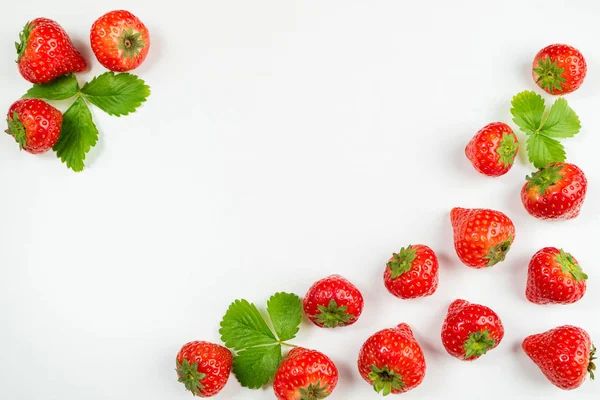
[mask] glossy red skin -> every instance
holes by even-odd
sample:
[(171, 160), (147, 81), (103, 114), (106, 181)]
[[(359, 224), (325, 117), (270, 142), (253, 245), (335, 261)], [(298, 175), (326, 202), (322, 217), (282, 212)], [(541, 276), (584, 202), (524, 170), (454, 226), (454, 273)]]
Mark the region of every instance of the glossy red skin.
[(176, 358), (179, 363), (183, 363), (186, 358), (191, 365), (198, 361), (198, 371), (207, 376), (199, 382), (205, 387), (200, 390), (200, 397), (210, 397), (215, 395), (222, 390), (227, 382), (231, 372), (232, 366), (232, 356), (230, 351), (223, 346), (205, 341), (193, 341), (184, 345), (178, 353)]
[(397, 327), (385, 329), (378, 332), (369, 337), (362, 347), (359, 353), (358, 364), (358, 368), (361, 375), (365, 381), (372, 385), (373, 381), (369, 377), (372, 364), (381, 369), (387, 366), (388, 369), (400, 374), (403, 381), (406, 385), (402, 390), (392, 389), (392, 393), (396, 394), (405, 392), (415, 388), (423, 381), (426, 370), (426, 362), (421, 348), (416, 340), (410, 327), (406, 323), (401, 323)]
[[(540, 88), (553, 95), (560, 95), (570, 93), (574, 91), (580, 87), (584, 80), (587, 72), (587, 65), (584, 57), (579, 51), (571, 46), (563, 44), (553, 44), (544, 48), (538, 52), (533, 61), (532, 72), (533, 78)], [(541, 83), (537, 82), (538, 76), (533, 69), (539, 68), (538, 60), (547, 58), (548, 56), (552, 62), (557, 62), (557, 66), (564, 69), (562, 76), (567, 80), (561, 84), (562, 90), (554, 90), (552, 91), (542, 88)]]
[(470, 267), (478, 269), (487, 267), (488, 260), (484, 258), (489, 252), (492, 247), (507, 241), (512, 237), (511, 245), (515, 237), (515, 228), (513, 223), (509, 217), (498, 211), (486, 209), (466, 209), (457, 207), (452, 209), (451, 214), (451, 221), (454, 232), (454, 245), (458, 256), (463, 263)]
[(46, 18), (37, 18), (30, 22), (34, 26), (31, 32), (24, 53), (18, 61), (18, 67), (21, 74), (28, 81), (35, 84), (41, 84), (49, 82), (60, 76), (69, 73), (86, 71), (87, 64), (84, 58), (73, 45), (69, 37), (62, 27), (54, 21)]
[[(584, 295), (586, 291), (586, 280), (576, 281), (569, 272), (563, 272), (560, 264), (556, 261), (556, 257), (560, 254), (560, 250), (553, 247), (547, 247), (538, 251), (532, 258), (529, 264), (526, 294), (527, 299), (532, 302), (538, 304), (546, 304), (550, 303), (561, 304), (571, 304), (581, 299)], [(572, 258), (578, 266), (579, 264), (574, 257)]]
[(565, 390), (575, 389), (582, 385), (586, 378), (592, 344), (589, 334), (584, 330), (574, 326), (566, 325), (555, 328), (543, 333), (529, 336), (522, 342), (522, 347), (525, 352), (541, 370), (548, 379), (556, 386)]
[[(139, 18), (127, 11), (123, 10), (114, 10), (102, 16), (95, 21), (91, 29), (90, 36), (91, 47), (98, 61), (106, 68), (112, 71), (119, 72), (125, 72), (137, 68), (145, 59), (148, 53), (150, 46), (150, 40), (149, 31)], [(140, 54), (136, 55), (132, 58), (124, 58), (122, 50), (117, 48), (120, 42), (118, 38), (122, 33), (124, 29), (128, 30), (130, 27), (134, 33), (141, 33), (141, 38), (145, 43), (144, 47), (140, 50)]]
[(7, 114), (7, 119), (12, 121), (14, 116), (15, 111), (26, 130), (26, 143), (23, 150), (33, 154), (38, 154), (43, 153), (52, 148), (59, 138), (62, 126), (63, 116), (61, 112), (44, 101), (37, 99), (25, 99), (19, 100), (12, 104)]
[(488, 307), (482, 305), (470, 303), (464, 300), (458, 299), (451, 303), (443, 325), (441, 334), (442, 342), (447, 352), (454, 357), (466, 361), (473, 361), (480, 357), (474, 356), (465, 359), (465, 350), (464, 345), (469, 338), (470, 334), (480, 331), (480, 332), (489, 331), (489, 336), (498, 346), (504, 336), (504, 329), (501, 321), (497, 314)]
[(579, 214), (587, 193), (587, 180), (582, 170), (574, 164), (558, 162), (550, 165), (562, 165), (563, 169), (560, 172), (563, 178), (554, 185), (548, 187), (543, 195), (540, 192), (538, 187), (534, 187), (527, 189), (528, 181), (523, 187), (521, 191), (521, 199), (524, 206), (530, 215), (540, 219), (563, 220), (571, 219), (577, 217)]
[(326, 392), (330, 393), (335, 389), (338, 379), (338, 372), (337, 368), (331, 359), (322, 353), (317, 351), (299, 347), (291, 350), (288, 354), (286, 358), (281, 364), (274, 378), (273, 387), (277, 400), (297, 400), (301, 398), (299, 388), (307, 388), (311, 384), (315, 385), (319, 382), (321, 387), (327, 386)]
[(319, 314), (318, 306), (327, 307), (331, 299), (334, 299), (338, 306), (346, 306), (348, 314), (354, 315), (355, 319), (348, 322), (345, 326), (353, 325), (361, 315), (364, 304), (364, 299), (359, 289), (346, 279), (339, 275), (331, 275), (314, 283), (309, 289), (303, 301), (304, 312), (315, 325), (322, 327), (324, 326), (316, 320), (314, 316)]
[[(437, 257), (433, 250), (425, 245), (417, 244), (419, 245), (411, 245), (411, 248), (416, 251), (416, 258), (411, 263), (411, 269), (394, 279), (392, 279), (392, 272), (390, 268), (386, 266), (384, 273), (384, 283), (389, 292), (395, 296), (404, 299), (417, 298), (432, 295), (436, 290), (438, 286), (438, 271), (439, 265)], [(389, 261), (393, 261), (391, 257)]]
[[(477, 171), (487, 176), (496, 177), (506, 174), (512, 168), (512, 164), (505, 166), (500, 159), (500, 154), (496, 153), (500, 146), (504, 132), (511, 135), (515, 143), (519, 143), (516, 136), (508, 125), (500, 122), (495, 122), (487, 125), (480, 130), (476, 134), (467, 145), (465, 149), (465, 154)], [(518, 154), (518, 147), (515, 156)]]

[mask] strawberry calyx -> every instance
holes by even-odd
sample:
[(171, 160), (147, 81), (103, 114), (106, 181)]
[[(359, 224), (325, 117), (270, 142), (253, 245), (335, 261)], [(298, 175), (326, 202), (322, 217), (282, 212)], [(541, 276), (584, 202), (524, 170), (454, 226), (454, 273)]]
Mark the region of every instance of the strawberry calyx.
[(314, 315), (313, 317), (317, 322), (325, 327), (330, 328), (341, 327), (346, 325), (352, 321), (357, 317), (347, 312), (347, 306), (339, 306), (334, 299), (331, 299), (327, 307), (318, 305), (319, 314)]
[(538, 59), (538, 67), (533, 70), (538, 77), (536, 83), (540, 84), (543, 89), (548, 90), (551, 94), (555, 90), (562, 91), (562, 83), (566, 82), (566, 80), (562, 75), (564, 72), (564, 68), (559, 68), (556, 61), (552, 62), (549, 56), (544, 59)]
[(416, 259), (416, 250), (413, 250), (412, 246), (410, 245), (405, 248), (401, 248), (400, 253), (393, 253), (392, 259), (387, 263), (387, 267), (391, 270), (392, 274), (390, 278), (395, 279), (404, 273), (409, 271), (411, 267), (411, 263)]
[(198, 371), (198, 362), (193, 363), (195, 364), (190, 364), (187, 359), (183, 359), (183, 363), (180, 363), (177, 359), (177, 368), (176, 370), (179, 377), (178, 381), (184, 384), (187, 390), (191, 392), (194, 395), (199, 396), (201, 390), (205, 387), (201, 382), (207, 375)]
[(500, 155), (500, 160), (503, 164), (505, 168), (506, 167), (513, 165), (514, 161), (519, 145), (519, 143), (515, 141), (511, 135), (507, 133), (503, 133), (502, 139), (500, 145), (495, 151)]
[(474, 332), (470, 334), (468, 340), (464, 343), (465, 355), (465, 359), (476, 358), (480, 357), (482, 355), (486, 354), (488, 350), (490, 350), (496, 346), (496, 342), (491, 338), (489, 330), (481, 331)]
[(570, 273), (574, 279), (578, 282), (588, 279), (588, 276), (582, 270), (580, 266), (576, 264), (571, 254), (566, 252), (562, 248), (559, 253), (554, 260), (561, 266), (561, 268), (564, 273)]
[(17, 112), (15, 111), (12, 118), (7, 119), (8, 128), (5, 132), (8, 134), (13, 136), (21, 149), (26, 145), (26, 128), (20, 120)]
[(560, 172), (564, 167), (561, 165), (550, 164), (548, 166), (541, 168), (530, 176), (527, 176), (526, 179), (529, 183), (526, 187), (527, 191), (531, 188), (535, 187), (539, 188), (539, 191), (543, 196), (548, 188), (554, 185), (564, 177)]
[(326, 386), (321, 387), (320, 381), (317, 381), (315, 385), (311, 383), (307, 388), (298, 388), (301, 396), (301, 400), (319, 400), (324, 399), (329, 396), (329, 385), (324, 385)]
[(392, 392), (392, 388), (403, 392), (403, 388), (407, 386), (402, 380), (401, 375), (396, 373), (392, 370), (391, 370), (386, 366), (380, 369), (375, 365), (371, 365), (371, 371), (369, 374), (369, 379), (372, 380), (374, 389), (378, 393), (382, 393), (384, 397)]
[(594, 372), (596, 368), (596, 367), (593, 361), (597, 358), (595, 356), (596, 352), (596, 348), (593, 344), (592, 347), (590, 354), (587, 370), (590, 375), (590, 379), (594, 380)]
[(488, 260), (487, 267), (493, 266), (500, 262), (504, 261), (507, 254), (511, 247), (511, 244), (513, 239), (511, 234), (508, 240), (497, 245), (491, 247), (489, 253), (483, 258)]
[(125, 60), (126, 58), (133, 59), (135, 55), (140, 55), (140, 50), (144, 48), (145, 42), (141, 38), (141, 32), (134, 33), (132, 28), (124, 29), (118, 39), (120, 43), (117, 45), (117, 49), (121, 50), (123, 54), (122, 56)]
[(34, 27), (34, 24), (31, 22), (27, 22), (22, 30), (19, 34), (19, 42), (15, 42), (16, 49), (18, 58), (17, 57), (17, 62), (19, 61), (25, 52), (31, 31)]

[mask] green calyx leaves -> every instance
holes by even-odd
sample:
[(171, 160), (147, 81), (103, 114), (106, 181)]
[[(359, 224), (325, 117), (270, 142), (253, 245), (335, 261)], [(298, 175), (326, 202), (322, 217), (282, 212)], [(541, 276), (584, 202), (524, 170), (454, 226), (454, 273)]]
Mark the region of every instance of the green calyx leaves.
[(487, 267), (495, 266), (496, 264), (505, 260), (506, 255), (510, 249), (513, 239), (512, 234), (507, 241), (498, 244), (498, 245), (491, 247), (489, 253), (484, 258), (488, 260)]
[(8, 117), (7, 122), (8, 128), (5, 132), (8, 134), (13, 136), (15, 140), (19, 145), (21, 151), (26, 144), (26, 129), (20, 120), (17, 112), (15, 111), (13, 114), (12, 119)]
[(371, 366), (371, 371), (369, 374), (369, 378), (373, 383), (373, 389), (378, 393), (382, 393), (385, 397), (391, 393), (393, 388), (399, 391), (403, 391), (403, 388), (407, 386), (402, 380), (401, 375), (396, 373), (392, 370), (385, 366), (381, 369), (374, 365)]
[(595, 356), (596, 352), (596, 348), (593, 344), (592, 347), (590, 354), (587, 370), (590, 375), (590, 377), (593, 381), (595, 377), (594, 374), (596, 367), (593, 361), (597, 358)]
[(331, 299), (327, 307), (322, 306), (318, 306), (319, 313), (313, 316), (317, 322), (328, 328), (342, 327), (355, 320), (355, 316), (347, 312), (347, 306), (338, 306), (335, 300)]
[(536, 83), (540, 83), (542, 88), (548, 90), (551, 94), (555, 90), (562, 91), (562, 83), (566, 82), (566, 78), (562, 76), (564, 72), (564, 68), (559, 68), (556, 61), (552, 62), (549, 56), (544, 59), (538, 59), (538, 67), (533, 70), (538, 77)]
[(506, 167), (513, 165), (515, 157), (518, 151), (519, 143), (513, 139), (513, 135), (507, 133), (503, 133), (502, 139), (500, 145), (496, 151), (500, 156), (500, 160), (503, 164), (505, 168)]
[(410, 245), (405, 248), (401, 248), (400, 253), (393, 253), (392, 259), (387, 263), (387, 267), (391, 270), (392, 274), (390, 278), (395, 279), (404, 273), (409, 271), (411, 267), (411, 263), (416, 259), (416, 251)]
[(184, 384), (187, 390), (191, 392), (194, 396), (199, 396), (201, 389), (205, 388), (201, 382), (206, 376), (206, 375), (198, 371), (198, 361), (193, 364), (189, 364), (188, 360), (184, 359), (182, 364), (177, 359), (177, 368), (176, 370), (179, 377), (178, 381)]
[(134, 33), (132, 28), (127, 29), (123, 30), (121, 35), (119, 37), (119, 45), (116, 47), (123, 52), (123, 58), (133, 59), (135, 56), (140, 54), (140, 50), (144, 48), (145, 42), (141, 38), (141, 32)]
[(551, 164), (547, 166), (542, 168), (541, 168), (536, 172), (531, 175), (526, 177), (527, 182), (529, 182), (526, 187), (527, 191), (528, 190), (533, 187), (537, 187), (541, 195), (545, 194), (547, 189), (555, 184), (564, 177), (559, 173), (563, 169), (563, 165), (557, 165)]
[(485, 330), (471, 333), (468, 340), (464, 343), (465, 355), (465, 359), (469, 359), (473, 357), (477, 358), (484, 354), (489, 350), (496, 347), (496, 343), (490, 336), (489, 330)]
[(329, 386), (327, 385), (321, 387), (320, 381), (317, 381), (316, 385), (311, 383), (307, 388), (300, 388), (299, 391), (301, 396), (301, 400), (319, 400), (324, 399), (330, 395), (329, 390), (328, 392)]
[(25, 52), (31, 31), (34, 26), (32, 22), (27, 22), (22, 30), (19, 34), (19, 42), (15, 42), (15, 46), (17, 53), (17, 58), (16, 62), (18, 62), (21, 58)]
[(571, 274), (575, 281), (579, 282), (583, 280), (587, 280), (588, 278), (587, 274), (584, 273), (580, 266), (576, 263), (571, 254), (566, 252), (562, 248), (559, 253), (556, 257), (555, 260), (561, 267), (562, 272)]

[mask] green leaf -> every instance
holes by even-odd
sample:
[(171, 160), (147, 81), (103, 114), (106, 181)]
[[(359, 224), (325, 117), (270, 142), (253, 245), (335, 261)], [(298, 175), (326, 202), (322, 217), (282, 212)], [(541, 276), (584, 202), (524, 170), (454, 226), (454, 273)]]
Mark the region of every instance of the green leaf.
[(269, 300), (267, 304), (267, 310), (268, 312), (279, 340), (284, 341), (294, 338), (299, 329), (302, 317), (302, 307), (300, 298), (294, 294), (288, 293), (275, 293)]
[(221, 328), (219, 331), (221, 335), (221, 339), (227, 347), (237, 350), (241, 350), (255, 346), (277, 343), (277, 340), (265, 322), (255, 305), (248, 302), (247, 300), (241, 299), (233, 302), (229, 307), (220, 324)]
[(91, 113), (83, 98), (79, 97), (69, 108), (65, 113), (63, 117), (63, 122), (60, 136), (53, 148), (59, 158), (70, 168), (75, 171), (82, 171), (84, 167), (84, 162), (86, 155), (93, 146), (97, 143), (98, 137), (98, 131), (92, 119)]
[(561, 143), (554, 139), (541, 134), (536, 134), (534, 135), (530, 135), (527, 140), (527, 147), (529, 159), (536, 168), (542, 168), (551, 163), (551, 162), (566, 161), (566, 154), (563, 146)]
[(257, 389), (267, 384), (273, 378), (277, 371), (282, 360), (281, 349), (281, 345), (274, 345), (272, 346), (265, 346), (252, 348), (238, 352), (237, 356), (233, 360), (233, 371), (237, 379), (241, 385), (248, 388)]
[(73, 74), (66, 74), (46, 84), (36, 84), (30, 89), (26, 93), (22, 98), (34, 98), (52, 100), (62, 100), (71, 98), (78, 94), (79, 90), (79, 85), (76, 78)]
[(522, 131), (528, 134), (534, 133), (540, 126), (542, 121), (545, 110), (545, 104), (543, 98), (539, 95), (532, 91), (524, 91), (514, 96), (511, 103), (512, 107), (510, 111), (513, 116), (513, 121), (520, 127)]
[(143, 80), (132, 74), (126, 73), (115, 74), (114, 72), (107, 72), (96, 77), (90, 82), (85, 84), (81, 90), (87, 100), (101, 109), (111, 115), (119, 116), (126, 115), (136, 110), (146, 99), (150, 94), (150, 89)]
[(567, 138), (572, 137), (578, 133), (581, 127), (579, 119), (574, 110), (570, 108), (567, 102), (564, 98), (560, 98), (554, 102), (546, 119), (539, 131), (540, 133), (553, 138)]

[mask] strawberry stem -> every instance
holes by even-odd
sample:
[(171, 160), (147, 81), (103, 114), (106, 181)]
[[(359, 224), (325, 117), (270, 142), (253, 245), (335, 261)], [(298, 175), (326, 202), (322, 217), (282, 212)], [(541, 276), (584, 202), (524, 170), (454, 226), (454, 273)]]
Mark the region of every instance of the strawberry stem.
[(541, 195), (544, 195), (547, 189), (555, 184), (559, 181), (564, 177), (560, 173), (563, 167), (562, 165), (549, 164), (548, 166), (541, 168), (530, 176), (527, 176), (526, 179), (529, 183), (526, 188), (527, 189), (534, 187), (538, 187)]
[(489, 329), (484, 331), (480, 331), (474, 332), (469, 335), (469, 339), (464, 343), (465, 355), (465, 359), (477, 358), (487, 353), (487, 351), (495, 347), (496, 343), (490, 336)]
[(596, 351), (596, 347), (593, 345), (592, 344), (592, 349), (590, 353), (589, 363), (588, 364), (587, 371), (589, 372), (590, 376), (591, 379), (594, 380), (594, 372), (596, 368), (596, 367), (593, 361), (596, 359), (595, 355)]
[(317, 322), (325, 327), (330, 328), (341, 327), (346, 325), (352, 321), (357, 317), (347, 312), (347, 306), (338, 306), (335, 300), (331, 299), (327, 307), (319, 305), (318, 307), (319, 313), (313, 316)]
[(562, 83), (566, 82), (566, 80), (562, 75), (564, 72), (564, 68), (559, 68), (556, 61), (552, 62), (549, 56), (544, 59), (538, 59), (538, 67), (533, 70), (538, 77), (536, 82), (541, 84), (541, 88), (548, 90), (552, 93), (556, 90), (562, 91)]
[(320, 381), (317, 381), (316, 385), (311, 383), (307, 388), (298, 388), (301, 396), (301, 400), (319, 400), (324, 399), (329, 396), (330, 393), (328, 391), (329, 387), (330, 386), (326, 385), (322, 387), (320, 385)]
[(500, 156), (500, 160), (503, 164), (505, 168), (506, 167), (513, 165), (514, 161), (519, 145), (519, 143), (514, 140), (512, 135), (505, 132), (502, 137), (500, 145), (496, 151)]
[(124, 29), (119, 37), (119, 45), (116, 47), (123, 52), (123, 59), (133, 59), (133, 57), (140, 54), (140, 50), (144, 48), (145, 42), (141, 38), (141, 32), (134, 33), (132, 28)]
[(205, 388), (201, 382), (206, 376), (206, 374), (200, 373), (198, 370), (198, 361), (193, 364), (189, 364), (188, 360), (184, 359), (182, 364), (177, 359), (177, 368), (176, 370), (179, 377), (178, 381), (184, 384), (187, 390), (191, 392), (194, 395), (199, 396), (201, 389)]
[(387, 267), (391, 270), (392, 274), (390, 278), (395, 279), (404, 273), (409, 271), (411, 267), (411, 263), (416, 259), (416, 251), (412, 249), (411, 244), (406, 248), (401, 248), (400, 253), (393, 253), (392, 260), (387, 263)]
[(8, 128), (5, 132), (8, 134), (13, 136), (15, 140), (19, 145), (21, 150), (26, 144), (26, 128), (20, 120), (16, 110), (13, 114), (12, 119), (10, 118), (7, 119)]
[(19, 61), (25, 52), (31, 31), (34, 26), (31, 22), (27, 22), (22, 30), (19, 34), (19, 42), (15, 42), (15, 45), (18, 57), (17, 62)]
[(402, 392), (407, 385), (402, 381), (401, 375), (396, 373), (392, 370), (385, 366), (381, 369), (374, 365), (371, 365), (371, 372), (369, 373), (369, 377), (373, 383), (374, 390), (378, 393), (382, 392), (383, 396), (386, 396), (392, 392), (392, 388)]
[(489, 253), (483, 258), (488, 259), (487, 267), (490, 267), (496, 264), (505, 260), (506, 255), (511, 248), (511, 244), (513, 239), (511, 234), (508, 240), (490, 248)]
[(560, 265), (563, 272), (568, 273), (578, 282), (588, 279), (588, 276), (583, 271), (579, 265), (575, 263), (575, 261), (570, 253), (568, 253), (561, 249), (559, 254), (556, 256), (555, 261)]

